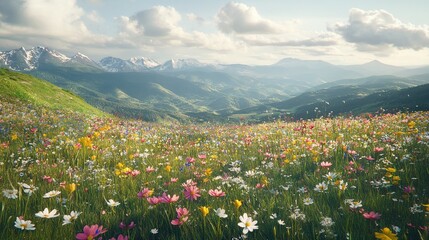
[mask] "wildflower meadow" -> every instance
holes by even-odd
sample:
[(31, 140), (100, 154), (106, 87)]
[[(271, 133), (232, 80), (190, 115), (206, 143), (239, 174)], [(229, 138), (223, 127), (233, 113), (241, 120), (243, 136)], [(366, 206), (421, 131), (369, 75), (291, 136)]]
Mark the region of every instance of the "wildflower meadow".
[(429, 112), (352, 116), (310, 120), (282, 121), (253, 125), (247, 124), (226, 125), (206, 124), (151, 123), (116, 118), (98, 117), (37, 107), (26, 103), (0, 101), (0, 239), (306, 239), (428, 239), (429, 223)]

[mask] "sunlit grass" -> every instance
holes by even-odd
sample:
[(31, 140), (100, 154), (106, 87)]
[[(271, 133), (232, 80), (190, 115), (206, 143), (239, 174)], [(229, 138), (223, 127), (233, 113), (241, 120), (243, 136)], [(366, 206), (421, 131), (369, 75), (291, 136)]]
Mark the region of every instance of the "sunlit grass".
[[(23, 103), (12, 104), (2, 101), (0, 120), (0, 185), (2, 192), (0, 199), (0, 239), (75, 239), (78, 233), (84, 233), (84, 227), (98, 229), (102, 225), (97, 237), (108, 239), (126, 236), (130, 239), (226, 239), (247, 237), (253, 239), (372, 239), (384, 233), (400, 239), (428, 239), (429, 170), (428, 166), (429, 116), (427, 112), (360, 117), (321, 119), (312, 121), (278, 122), (256, 125), (194, 125), (158, 124), (127, 120), (92, 117), (75, 113), (55, 112)], [(41, 218), (34, 215), (45, 208), (58, 210), (59, 217)], [(15, 226), (17, 216), (35, 225), (35, 230), (23, 230)], [(63, 225), (65, 216), (73, 211), (80, 214), (68, 224)], [(213, 193), (215, 189), (224, 191), (225, 196), (217, 196)], [(363, 216), (371, 212), (377, 213), (373, 219)]]

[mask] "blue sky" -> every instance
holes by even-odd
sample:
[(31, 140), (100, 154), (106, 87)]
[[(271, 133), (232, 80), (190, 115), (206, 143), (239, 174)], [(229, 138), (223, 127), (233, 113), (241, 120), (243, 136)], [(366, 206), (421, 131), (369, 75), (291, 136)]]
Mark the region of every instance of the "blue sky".
[(149, 57), (161, 62), (174, 58), (194, 58), (204, 62), (258, 64), (272, 64), (286, 57), (323, 60), (336, 64), (360, 64), (376, 59), (389, 64), (398, 65), (423, 65), (429, 63), (429, 4), (422, 0), (411, 1), (371, 0), (349, 1), (332, 0), (316, 1), (296, 1), (274, 0), (270, 1), (176, 0), (153, 1), (143, 0), (0, 0), (0, 50), (8, 50), (23, 46), (27, 48), (40, 45), (49, 47), (71, 55), (78, 51), (96, 60), (109, 55), (125, 59), (137, 56)]

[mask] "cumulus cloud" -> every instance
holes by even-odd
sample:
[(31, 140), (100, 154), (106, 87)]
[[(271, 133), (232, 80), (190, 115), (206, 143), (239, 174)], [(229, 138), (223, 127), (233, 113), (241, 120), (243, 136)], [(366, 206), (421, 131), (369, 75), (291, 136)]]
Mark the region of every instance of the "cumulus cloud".
[(20, 40), (22, 45), (31, 38), (33, 45), (35, 41), (41, 44), (57, 43), (60, 41), (68, 43), (73, 43), (85, 41), (99, 43), (106, 40), (104, 37), (95, 35), (90, 32), (82, 19), (85, 15), (84, 10), (78, 6), (76, 0), (65, 0), (61, 1), (45, 0), (0, 0), (0, 36), (4, 39), (11, 39)]
[(357, 44), (358, 50), (367, 51), (371, 51), (375, 49), (393, 47), (400, 49), (411, 49), (418, 50), (429, 47), (429, 26), (419, 26), (404, 23), (388, 12), (383, 10), (366, 11), (354, 8), (350, 10), (348, 23), (337, 23), (333, 28), (333, 30), (341, 35), (346, 41)]
[(237, 3), (231, 2), (226, 5), (217, 13), (216, 17), (217, 21), (217, 25), (220, 30), (225, 33), (252, 34), (266, 34), (281, 33), (283, 29), (282, 25), (271, 20), (261, 17), (255, 8), (242, 3)]
[(166, 36), (182, 31), (178, 24), (181, 19), (181, 15), (172, 7), (160, 6), (156, 6), (150, 9), (141, 11), (136, 14), (129, 19), (136, 22), (139, 28), (143, 31), (146, 36)]
[[(235, 48), (240, 44), (223, 34), (221, 33), (206, 33), (198, 31), (194, 31), (190, 32), (186, 31), (181, 27), (180, 22), (183, 16), (172, 7), (164, 6), (156, 6), (142, 11), (141, 11), (132, 16), (123, 16), (118, 19), (120, 26), (120, 32), (119, 34), (121, 41), (134, 45), (137, 47), (143, 46), (148, 47), (162, 47), (177, 46), (201, 48), (212, 50), (227, 50)], [(198, 17), (195, 15), (188, 15), (185, 17), (198, 21)]]

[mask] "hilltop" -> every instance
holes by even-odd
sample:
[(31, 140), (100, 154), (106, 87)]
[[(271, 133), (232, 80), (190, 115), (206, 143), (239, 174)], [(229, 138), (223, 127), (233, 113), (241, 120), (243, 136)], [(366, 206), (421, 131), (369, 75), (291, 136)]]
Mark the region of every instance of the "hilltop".
[(33, 77), (33, 76), (4, 69), (0, 69), (0, 99), (3, 101), (15, 102), (13, 101), (22, 101), (27, 102), (53, 110), (62, 110), (78, 112), (86, 114), (101, 116), (106, 115), (104, 112), (88, 104), (80, 97), (67, 90), (58, 87), (46, 81)]

